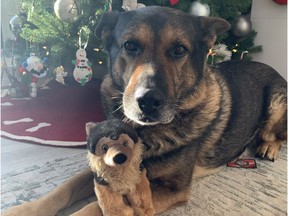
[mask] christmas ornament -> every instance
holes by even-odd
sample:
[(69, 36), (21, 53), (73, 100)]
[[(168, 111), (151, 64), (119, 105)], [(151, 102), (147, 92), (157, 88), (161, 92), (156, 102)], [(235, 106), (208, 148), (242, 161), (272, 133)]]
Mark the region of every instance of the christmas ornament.
[(283, 5), (287, 5), (287, 0), (272, 0), (278, 4)]
[(81, 36), (82, 28), (79, 33), (79, 47), (80, 47), (76, 52), (76, 60), (73, 60), (72, 62), (75, 66), (75, 68), (73, 72), (73, 75), (76, 81), (78, 82), (83, 86), (89, 81), (92, 79), (92, 70), (91, 66), (92, 66), (91, 62), (89, 62), (88, 58), (87, 60), (85, 48), (87, 47), (89, 37), (87, 40), (85, 44), (84, 44), (82, 49)]
[(145, 7), (145, 5), (140, 3), (137, 3), (137, 0), (123, 0), (122, 7), (125, 11), (129, 11), (144, 7)]
[(16, 16), (13, 16), (9, 23), (9, 26), (12, 33), (17, 36), (18, 35), (20, 34), (22, 27), (22, 20), (18, 15), (14, 15)]
[(237, 18), (236, 19), (232, 24), (232, 31), (233, 35), (240, 38), (245, 37), (251, 32), (252, 28), (252, 23), (249, 17), (250, 16), (246, 16), (242, 15)]
[(245, 54), (247, 54), (247, 56), (249, 52), (248, 51), (244, 51), (241, 53), (240, 60), (243, 60)]
[(169, 0), (170, 5), (173, 6), (180, 2), (180, 0)]
[(196, 1), (192, 3), (190, 9), (190, 14), (194, 16), (209, 16), (210, 12), (210, 8), (208, 4), (202, 4), (201, 2), (197, 1)]
[(54, 11), (56, 15), (61, 21), (70, 23), (74, 22), (78, 20), (80, 16), (80, 10), (79, 5), (77, 2), (77, 0), (57, 0), (54, 4)]
[(32, 77), (31, 76), (30, 96), (32, 97), (36, 97), (37, 95), (37, 86), (36, 84), (39, 78), (44, 78), (42, 77), (46, 76), (47, 72), (48, 69), (44, 66), (44, 62), (48, 61), (47, 60), (47, 58), (45, 58), (42, 60), (33, 53), (32, 52), (25, 62), (22, 63), (22, 65), (27, 71), (31, 73)]
[(210, 48), (208, 55), (207, 53), (207, 58), (208, 64), (213, 65), (217, 63), (223, 62), (224, 61), (231, 60), (232, 52), (229, 50), (228, 50), (226, 45), (224, 44), (216, 44), (211, 50)]
[(108, 0), (104, 5), (104, 10), (107, 11), (111, 12), (112, 10), (112, 0)]
[(65, 82), (64, 77), (66, 77), (68, 73), (66, 72), (64, 72), (64, 67), (62, 66), (58, 66), (60, 67), (55, 68), (54, 72), (56, 77), (55, 78), (56, 81), (64, 85), (65, 85)]

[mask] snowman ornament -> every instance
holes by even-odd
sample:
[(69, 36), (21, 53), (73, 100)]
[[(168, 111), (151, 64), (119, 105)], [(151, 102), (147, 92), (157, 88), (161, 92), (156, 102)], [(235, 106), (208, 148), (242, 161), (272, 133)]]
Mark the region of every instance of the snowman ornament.
[(30, 87), (30, 96), (32, 97), (36, 97), (37, 95), (37, 83), (38, 79), (43, 78), (47, 73), (47, 69), (44, 65), (44, 61), (45, 63), (47, 60), (46, 58), (42, 60), (33, 53), (31, 53), (29, 58), (28, 56), (27, 60), (22, 64), (22, 66), (27, 69), (26, 70), (32, 74), (31, 82)]
[(89, 81), (92, 79), (92, 73), (91, 62), (89, 62), (86, 56), (86, 52), (84, 48), (79, 48), (76, 53), (76, 60), (73, 60), (72, 62), (75, 66), (75, 68), (73, 72), (73, 75), (76, 81), (82, 85), (80, 86), (83, 86)]

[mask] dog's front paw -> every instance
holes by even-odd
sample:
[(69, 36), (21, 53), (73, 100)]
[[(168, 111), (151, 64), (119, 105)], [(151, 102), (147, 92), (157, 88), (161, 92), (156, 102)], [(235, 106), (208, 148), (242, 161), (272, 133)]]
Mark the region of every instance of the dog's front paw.
[(275, 141), (268, 141), (263, 143), (257, 148), (256, 152), (256, 156), (261, 158), (263, 159), (265, 158), (269, 160), (274, 162), (278, 156), (279, 151), (282, 145), (282, 142), (284, 141), (277, 140)]

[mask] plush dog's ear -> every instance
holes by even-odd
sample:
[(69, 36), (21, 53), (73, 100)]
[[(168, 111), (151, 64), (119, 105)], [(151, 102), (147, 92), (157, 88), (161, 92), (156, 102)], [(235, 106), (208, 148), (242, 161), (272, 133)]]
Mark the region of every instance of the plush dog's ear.
[(99, 24), (95, 31), (95, 35), (99, 38), (104, 42), (106, 48), (110, 41), (113, 39), (112, 34), (118, 21), (119, 13), (120, 12), (107, 12), (103, 14)]
[(200, 27), (203, 33), (203, 35), (202, 39), (207, 46), (208, 50), (213, 47), (214, 44), (217, 38), (217, 35), (221, 33), (223, 33), (229, 29), (230, 29), (231, 25), (225, 20), (220, 18), (212, 17), (198, 17), (200, 20)]
[(86, 128), (86, 132), (87, 138), (89, 136), (92, 128), (96, 127), (97, 123), (93, 122), (88, 122), (87, 124), (86, 122), (85, 130)]

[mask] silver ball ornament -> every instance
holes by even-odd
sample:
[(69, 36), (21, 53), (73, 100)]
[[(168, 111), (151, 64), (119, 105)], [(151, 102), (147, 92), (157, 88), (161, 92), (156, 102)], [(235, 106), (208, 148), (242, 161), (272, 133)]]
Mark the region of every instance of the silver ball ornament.
[(209, 16), (210, 12), (210, 8), (208, 4), (203, 4), (198, 1), (196, 1), (192, 3), (190, 9), (190, 14), (194, 16)]
[(54, 4), (54, 11), (56, 15), (61, 21), (69, 23), (72, 23), (78, 20), (80, 16), (80, 10), (79, 5), (77, 2), (77, 0), (57, 0)]
[(245, 37), (251, 32), (252, 28), (252, 23), (250, 19), (246, 16), (239, 16), (235, 21), (232, 26), (232, 31), (235, 36), (241, 38), (241, 37)]

